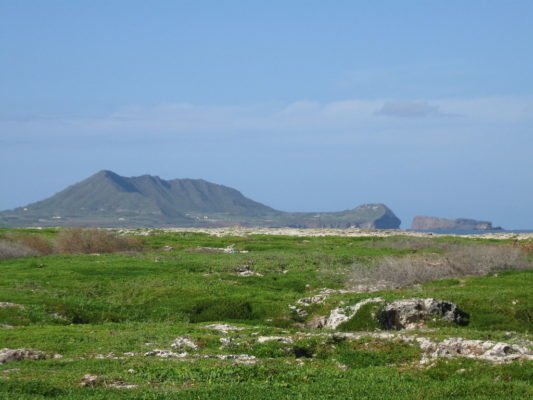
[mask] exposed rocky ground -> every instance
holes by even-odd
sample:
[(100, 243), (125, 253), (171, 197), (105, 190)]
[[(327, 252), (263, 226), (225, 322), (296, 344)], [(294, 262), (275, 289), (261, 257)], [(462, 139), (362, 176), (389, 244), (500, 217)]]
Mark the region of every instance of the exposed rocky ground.
[(33, 360), (43, 360), (48, 357), (46, 353), (41, 351), (30, 349), (23, 348), (17, 349), (13, 349), (5, 348), (0, 350), (0, 364), (3, 364), (14, 361)]
[[(275, 343), (287, 347), (287, 353), (293, 347), (310, 338), (315, 338), (324, 343), (340, 343), (344, 341), (359, 341), (367, 339), (389, 342), (403, 342), (418, 346), (422, 352), (419, 361), (421, 366), (430, 364), (438, 359), (465, 358), (480, 360), (495, 363), (506, 363), (524, 360), (533, 361), (533, 343), (527, 340), (521, 340), (517, 343), (499, 342), (487, 340), (472, 340), (459, 337), (452, 337), (440, 340), (425, 336), (424, 331), (411, 331), (401, 332), (391, 331), (369, 332), (324, 332), (320, 333), (306, 332), (299, 332), (292, 334), (269, 336), (262, 336), (248, 330), (245, 334), (239, 334), (239, 339), (251, 350), (254, 346), (269, 343)], [(175, 349), (181, 346), (179, 353), (169, 349), (155, 349), (144, 353), (126, 352), (120, 356), (110, 352), (107, 356), (95, 355), (95, 359), (121, 360), (133, 357), (155, 357), (163, 359), (176, 360), (216, 359), (243, 365), (252, 365), (262, 360), (251, 354), (220, 353), (216, 354), (202, 352), (200, 347), (189, 338), (178, 338), (170, 343), (170, 348)], [(40, 350), (24, 349), (1, 349), (0, 354), (0, 364), (21, 361), (37, 361), (49, 358), (63, 358), (57, 354), (50, 356)], [(120, 381), (112, 381), (106, 382), (103, 378), (88, 373), (80, 381), (81, 386), (90, 387), (100, 385), (128, 385)], [(189, 351), (182, 351), (185, 347)], [(305, 357), (313, 357), (313, 354)]]
[(383, 299), (378, 297), (379, 298), (370, 298), (362, 301), (352, 306), (343, 306), (336, 308), (332, 310), (324, 325), (325, 328), (329, 328), (334, 329), (338, 327), (338, 326), (354, 317), (357, 313), (364, 305), (372, 303), (382, 303), (385, 301)]

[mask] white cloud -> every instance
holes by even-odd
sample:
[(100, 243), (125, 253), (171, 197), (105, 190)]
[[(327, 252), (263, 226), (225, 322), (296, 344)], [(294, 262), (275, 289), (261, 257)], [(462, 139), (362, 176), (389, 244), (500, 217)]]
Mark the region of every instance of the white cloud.
[[(488, 98), (424, 100), (402, 101), (388, 99), (370, 100), (354, 99), (322, 103), (313, 101), (300, 101), (287, 104), (264, 104), (245, 106), (192, 105), (187, 103), (169, 104), (162, 104), (154, 106), (130, 106), (115, 111), (105, 116), (89, 118), (54, 118), (6, 119), (0, 120), (0, 135), (24, 133), (41, 134), (142, 134), (218, 134), (244, 132), (250, 134), (267, 132), (271, 133), (282, 132), (286, 134), (292, 132), (370, 132), (374, 129), (391, 127), (399, 130), (404, 124), (424, 123), (426, 127), (431, 126), (433, 119), (436, 127), (443, 122), (441, 117), (460, 115), (464, 118), (447, 118), (448, 124), (533, 122), (533, 98), (503, 97), (490, 97)], [(381, 118), (385, 116), (402, 118)]]
[(432, 105), (427, 102), (415, 101), (388, 101), (382, 104), (380, 109), (376, 110), (375, 114), (385, 116), (407, 118), (411, 118), (432, 117), (442, 115), (439, 105)]

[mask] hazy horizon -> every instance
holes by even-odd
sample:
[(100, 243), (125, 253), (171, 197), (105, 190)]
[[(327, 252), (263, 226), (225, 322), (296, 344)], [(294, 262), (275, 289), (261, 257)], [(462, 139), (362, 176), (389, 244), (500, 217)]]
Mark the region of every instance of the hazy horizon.
[(386, 203), (402, 221), (402, 228), (408, 228), (414, 215), (488, 220), (507, 229), (533, 229), (533, 101), (532, 2), (422, 2), (418, 1), (367, 3), (341, 1), (331, 4), (309, 1), (254, 3), (245, 2), (179, 1), (81, 1), (73, 3), (0, 0), (0, 188), (0, 211), (39, 201), (105, 168), (127, 177), (152, 173), (165, 179), (200, 178), (235, 188), (249, 198), (283, 211), (340, 211), (365, 203)]

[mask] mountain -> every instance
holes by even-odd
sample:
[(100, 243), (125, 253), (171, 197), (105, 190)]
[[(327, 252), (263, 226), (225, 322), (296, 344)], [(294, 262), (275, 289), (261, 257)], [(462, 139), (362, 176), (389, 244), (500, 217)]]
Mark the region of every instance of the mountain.
[(425, 216), (415, 216), (412, 222), (411, 229), (420, 230), (478, 230), (482, 231), (487, 230), (501, 230), (501, 227), (493, 227), (492, 222), (488, 221), (482, 221), (471, 219), (462, 218), (454, 219), (441, 218)]
[(327, 213), (292, 213), (279, 211), (245, 197), (235, 189), (198, 179), (184, 179), (164, 180), (156, 176), (145, 175), (136, 177), (124, 177), (110, 171), (104, 170), (44, 200), (9, 211), (0, 212), (0, 226), (96, 226), (107, 227), (220, 226), (238, 225), (255, 226), (333, 227), (396, 228), (400, 226), (400, 221), (389, 208), (382, 204), (363, 205), (351, 210)]
[(401, 223), (400, 219), (384, 204), (365, 204), (352, 209), (339, 212), (305, 213), (300, 212), (288, 213), (284, 213), (278, 218), (282, 226), (309, 228), (348, 228), (353, 227), (369, 229), (398, 229)]

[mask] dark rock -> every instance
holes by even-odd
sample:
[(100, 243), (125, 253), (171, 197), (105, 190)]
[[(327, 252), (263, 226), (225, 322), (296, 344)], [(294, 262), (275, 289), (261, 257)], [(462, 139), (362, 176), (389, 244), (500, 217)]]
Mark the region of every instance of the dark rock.
[(418, 299), (399, 300), (386, 305), (382, 308), (377, 317), (383, 329), (395, 330), (416, 328), (424, 325), (425, 321), (429, 319), (436, 318), (455, 323), (459, 325), (467, 325), (469, 322), (469, 315), (450, 302), (437, 300), (431, 298), (423, 299)]

